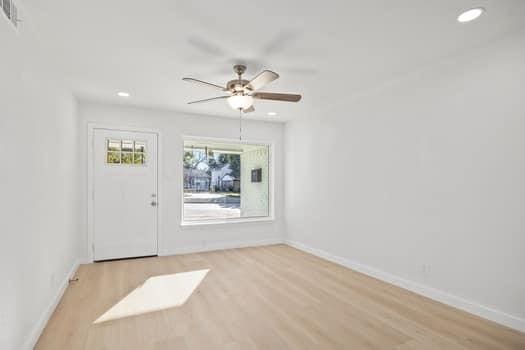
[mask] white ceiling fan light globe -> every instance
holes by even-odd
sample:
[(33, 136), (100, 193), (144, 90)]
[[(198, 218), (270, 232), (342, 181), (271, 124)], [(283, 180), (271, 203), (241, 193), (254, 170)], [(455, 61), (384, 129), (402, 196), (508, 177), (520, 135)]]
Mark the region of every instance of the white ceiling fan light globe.
[(237, 110), (240, 109), (247, 109), (253, 105), (253, 97), (248, 95), (233, 95), (227, 99), (228, 102), (231, 107), (232, 108)]

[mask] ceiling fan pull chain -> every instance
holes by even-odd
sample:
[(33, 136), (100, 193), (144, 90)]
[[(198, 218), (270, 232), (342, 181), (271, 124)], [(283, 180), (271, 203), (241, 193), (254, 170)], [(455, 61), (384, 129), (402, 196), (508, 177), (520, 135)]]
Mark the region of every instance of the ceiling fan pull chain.
[(239, 139), (241, 142), (242, 138), (242, 109), (239, 109)]

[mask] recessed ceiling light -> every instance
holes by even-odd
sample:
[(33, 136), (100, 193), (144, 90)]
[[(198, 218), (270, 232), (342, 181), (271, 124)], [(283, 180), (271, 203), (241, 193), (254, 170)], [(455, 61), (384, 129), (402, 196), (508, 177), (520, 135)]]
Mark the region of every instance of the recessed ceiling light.
[(119, 92), (116, 94), (120, 97), (124, 97), (125, 98), (130, 97), (130, 93), (126, 92), (121, 92), (123, 91)]
[(457, 19), (459, 23), (464, 23), (472, 21), (476, 19), (482, 15), (485, 10), (484, 8), (480, 7), (476, 8), (473, 8), (466, 11), (460, 14)]
[(278, 114), (275, 112), (268, 112), (267, 115), (270, 116), (275, 116)]

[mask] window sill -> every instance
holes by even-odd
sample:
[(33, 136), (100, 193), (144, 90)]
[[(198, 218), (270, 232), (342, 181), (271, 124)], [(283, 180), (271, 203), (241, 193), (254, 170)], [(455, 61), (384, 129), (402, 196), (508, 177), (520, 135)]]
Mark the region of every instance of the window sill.
[(213, 220), (191, 221), (182, 221), (180, 226), (184, 227), (203, 226), (213, 225), (236, 224), (246, 223), (261, 222), (271, 222), (276, 220), (272, 217), (261, 217), (257, 218), (249, 218), (231, 219)]

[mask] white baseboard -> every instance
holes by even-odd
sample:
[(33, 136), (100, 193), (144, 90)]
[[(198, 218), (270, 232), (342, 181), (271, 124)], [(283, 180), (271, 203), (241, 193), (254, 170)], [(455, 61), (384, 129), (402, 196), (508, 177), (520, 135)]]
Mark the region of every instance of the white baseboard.
[(58, 290), (46, 309), (44, 311), (33, 328), (30, 334), (26, 340), (22, 349), (29, 350), (34, 348), (38, 340), (46, 325), (59, 303), (69, 283), (69, 279), (73, 277), (82, 261), (76, 260), (69, 271), (64, 279), (61, 283)]
[(230, 249), (238, 248), (253, 247), (280, 244), (284, 243), (283, 239), (279, 238), (270, 238), (272, 239), (267, 239), (255, 241), (231, 241), (208, 244), (205, 246), (188, 246), (170, 250), (158, 255), (165, 256), (183, 254), (196, 253), (210, 251)]
[(314, 248), (296, 241), (284, 240), (286, 244), (303, 251), (346, 267), (373, 277), (429, 298), (456, 308), (503, 325), (525, 333), (525, 319), (482, 305), (467, 300), (419, 283), (399, 277), (363, 264), (338, 256), (332, 254), (322, 250)]

